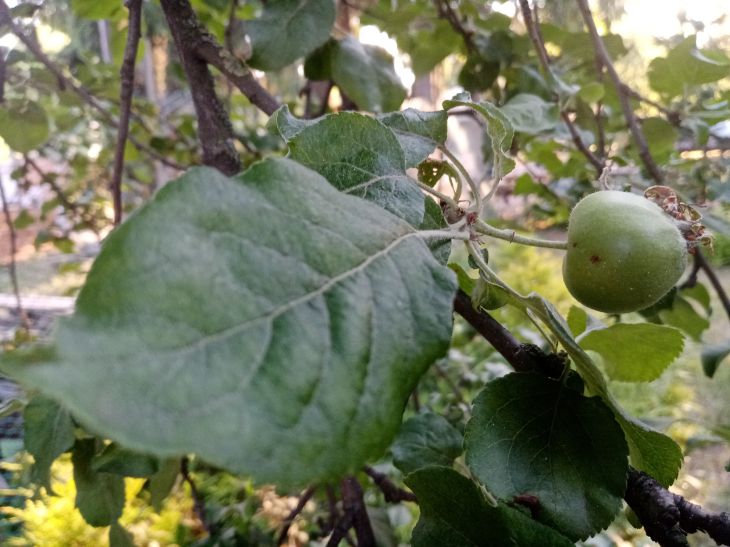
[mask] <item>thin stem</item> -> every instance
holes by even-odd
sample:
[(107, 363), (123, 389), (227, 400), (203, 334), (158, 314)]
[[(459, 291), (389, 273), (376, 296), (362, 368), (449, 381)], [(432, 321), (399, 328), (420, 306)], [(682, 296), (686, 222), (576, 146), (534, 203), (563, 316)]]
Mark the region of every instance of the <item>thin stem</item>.
[(194, 510), (204, 530), (209, 533), (211, 532), (211, 527), (207, 520), (205, 502), (197, 488), (197, 486), (189, 471), (189, 461), (187, 457), (182, 457), (181, 462), (180, 471), (184, 481), (187, 483), (190, 489), (194, 504)]
[(124, 163), (125, 147), (129, 131), (129, 125), (132, 99), (134, 88), (135, 65), (139, 42), (141, 35), (141, 22), (142, 0), (127, 0), (125, 3), (129, 12), (128, 32), (120, 74), (121, 83), (120, 90), (120, 114), (117, 139), (115, 148), (114, 163), (111, 185), (114, 213), (114, 226), (121, 224), (123, 212), (122, 201), (121, 182)]
[(461, 231), (449, 230), (424, 230), (416, 232), (421, 239), (442, 239), (461, 240), (468, 241), (471, 237), (469, 233)]
[(283, 521), (283, 527), (279, 536), (277, 545), (282, 545), (286, 540), (290, 528), (296, 518), (302, 511), (315, 492), (315, 487), (309, 487), (300, 496), (297, 504)]
[(16, 302), (17, 311), (21, 325), (26, 330), (30, 330), (30, 324), (29, 319), (23, 307), (21, 299), (16, 266), (17, 240), (17, 236), (2, 182), (0, 180), (0, 199), (2, 203), (2, 207), (9, 235), (10, 253), (8, 266), (8, 270)]
[(702, 254), (700, 249), (696, 249), (695, 262), (699, 268), (705, 273), (716, 292), (728, 317), (730, 318), (730, 298), (721, 283), (715, 271)]
[(567, 249), (567, 241), (555, 241), (551, 240), (537, 239), (519, 235), (513, 230), (499, 229), (492, 226), (481, 220), (477, 220), (475, 226), (475, 230), (482, 234), (514, 243), (537, 247), (563, 250)]
[(592, 39), (594, 49), (606, 70), (616, 90), (624, 117), (637, 148), (642, 161), (652, 179), (661, 184), (664, 177), (650, 152), (647, 141), (630, 103), (630, 94), (626, 85), (621, 81), (603, 41), (599, 34), (592, 16), (587, 0), (576, 0), (580, 11)]
[[(528, 0), (519, 0), (520, 7), (528, 34), (538, 55), (541, 69), (553, 87), (557, 87), (558, 83), (552, 70), (546, 48), (539, 27), (528, 4)], [(604, 163), (592, 153), (581, 137), (569, 115), (563, 110), (561, 105), (560, 110), (560, 115), (569, 131), (572, 139), (576, 147), (597, 170), (600, 175), (604, 167)]]
[(462, 181), (468, 185), (474, 197), (475, 204), (474, 207), (478, 215), (481, 215), (482, 211), (482, 198), (478, 186), (471, 177), (466, 169), (454, 154), (449, 151), (447, 147), (443, 145), (439, 145), (438, 148), (451, 163), (456, 167), (458, 172), (461, 176)]
[(455, 209), (458, 208), (458, 203), (452, 198), (419, 181), (415, 180), (416, 184), (425, 192), (430, 194), (436, 197), (441, 201), (448, 204), (451, 207)]
[(399, 503), (403, 501), (417, 502), (417, 498), (412, 492), (402, 489), (395, 484), (384, 474), (379, 472), (371, 467), (366, 465), (364, 468), (365, 473), (368, 475), (384, 494), (385, 501), (389, 503)]
[(521, 301), (524, 297), (517, 292), (499, 277), (487, 264), (484, 260), (481, 251), (478, 246), (474, 241), (467, 241), (465, 243), (468, 252), (477, 265), (479, 270), (484, 274), (484, 276), (504, 290), (511, 296), (519, 301)]

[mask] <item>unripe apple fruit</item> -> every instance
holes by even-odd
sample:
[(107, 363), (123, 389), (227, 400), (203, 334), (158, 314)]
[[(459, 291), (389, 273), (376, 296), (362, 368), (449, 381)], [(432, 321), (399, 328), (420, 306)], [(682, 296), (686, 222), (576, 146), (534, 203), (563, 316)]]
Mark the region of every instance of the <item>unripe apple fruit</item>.
[(675, 285), (685, 269), (687, 257), (687, 244), (672, 218), (657, 205), (638, 195), (617, 191), (599, 191), (586, 197), (574, 207), (569, 219), (567, 251), (563, 263), (563, 277), (568, 290), (580, 302), (590, 308), (609, 313), (623, 313), (641, 310), (655, 303)]

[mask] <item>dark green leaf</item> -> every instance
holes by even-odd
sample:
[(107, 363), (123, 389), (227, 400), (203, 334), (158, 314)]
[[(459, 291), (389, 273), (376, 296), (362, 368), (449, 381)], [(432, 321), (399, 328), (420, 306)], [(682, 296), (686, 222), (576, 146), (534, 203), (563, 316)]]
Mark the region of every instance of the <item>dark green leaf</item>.
[(598, 397), (587, 398), (555, 381), (536, 374), (513, 373), (489, 383), (476, 399), (472, 418), (468, 424), (465, 436), (466, 460), (472, 471), (488, 490), (503, 500), (511, 500), (518, 496), (535, 496), (540, 504), (537, 519), (560, 530), (572, 539), (582, 539), (608, 526), (621, 506), (626, 481), (628, 448), (622, 431), (611, 412)]
[(493, 156), (493, 178), (500, 179), (514, 168), (515, 164), (509, 153), (513, 138), (514, 130), (508, 118), (493, 104), (486, 102), (472, 103), (469, 93), (460, 93), (451, 99), (444, 102), (443, 107), (447, 110), (459, 106), (466, 106), (472, 108), (483, 116), (487, 123), (487, 133), (491, 141)]
[(133, 536), (123, 527), (118, 522), (114, 522), (110, 527), (109, 532), (109, 547), (135, 547)]
[(398, 109), (406, 96), (406, 91), (395, 71), (392, 57), (384, 50), (375, 46), (363, 44), (348, 35), (341, 40), (332, 40), (316, 53), (316, 64), (311, 60), (306, 75), (310, 78), (317, 76), (321, 79), (331, 78), (340, 89), (362, 110), (374, 112), (386, 112)]
[(115, 443), (111, 443), (104, 448), (102, 452), (95, 457), (92, 463), (93, 471), (109, 473), (117, 475), (133, 477), (148, 477), (155, 474), (159, 468), (159, 460), (155, 457), (134, 452), (123, 448)]
[(410, 473), (424, 467), (431, 465), (451, 466), (453, 462), (462, 452), (463, 435), (456, 429), (443, 417), (434, 413), (428, 412), (416, 416), (403, 423), (402, 427), (391, 448), (394, 465), (404, 473)]
[(676, 328), (648, 323), (618, 323), (604, 329), (593, 330), (580, 339), (580, 345), (586, 350), (597, 352), (601, 356), (608, 375), (614, 380), (634, 382), (654, 381), (681, 353), (684, 347), (684, 336)]
[(197, 168), (162, 190), (108, 237), (78, 298), (75, 316), (61, 321), (56, 333), (56, 351), (24, 350), (3, 354), (0, 363), (19, 379), (64, 401), (81, 422), (134, 450), (164, 457), (195, 452), (203, 459), (231, 471), (284, 485), (338, 478), (383, 453), (398, 430), (405, 401), (428, 366), (445, 352), (451, 335), (451, 310), (455, 284), (453, 273), (438, 263), (417, 232), (407, 223), (366, 201), (341, 193), (319, 175), (288, 159), (261, 161), (233, 180), (213, 169)]
[(701, 355), (703, 370), (708, 377), (712, 378), (721, 362), (730, 354), (730, 341), (726, 341), (726, 342), (710, 346), (704, 348)]
[(379, 120), (393, 131), (402, 147), (405, 155), (406, 167), (415, 167), (424, 160), (433, 152), (437, 145), (445, 143), (447, 134), (447, 121), (448, 117), (446, 111), (425, 112), (409, 108), (403, 111), (377, 116)]
[(263, 12), (258, 19), (246, 21), (244, 27), (251, 41), (252, 49), (252, 57), (246, 61), (252, 67), (267, 71), (280, 69), (303, 57), (326, 42), (335, 19), (335, 4), (333, 0), (270, 0), (264, 3)]
[(77, 440), (72, 452), (72, 461), (74, 468), (74, 482), (77, 490), (76, 499), (76, 505), (87, 523), (96, 527), (107, 526), (115, 523), (122, 514), (125, 496), (124, 481), (122, 477), (105, 473), (98, 473), (92, 469), (92, 462), (96, 453), (97, 439), (91, 438), (82, 440)]
[(503, 106), (501, 110), (505, 116), (509, 119), (515, 131), (521, 132), (534, 135), (542, 132), (551, 130), (555, 128), (558, 122), (558, 109), (556, 104), (546, 102), (541, 97), (530, 94), (522, 93), (515, 96)]
[(49, 122), (45, 110), (38, 103), (30, 101), (23, 102), (7, 102), (0, 107), (0, 135), (10, 148), (17, 152), (23, 153), (28, 152), (42, 145), (49, 138)]
[(310, 126), (314, 125), (320, 121), (320, 119), (312, 120), (307, 120), (296, 117), (290, 111), (288, 105), (284, 105), (274, 112), (267, 123), (268, 127), (272, 129), (282, 137), (287, 143), (304, 129)]
[(523, 513), (502, 503), (495, 507), (488, 503), (479, 487), (472, 481), (450, 468), (433, 466), (413, 472), (406, 479), (406, 483), (418, 497), (421, 514), (411, 540), (413, 547), (508, 547), (569, 547), (574, 543), (556, 531), (532, 519)]
[(394, 133), (377, 120), (357, 113), (344, 112), (324, 117), (319, 123), (299, 131), (289, 142), (291, 158), (320, 173), (339, 190), (372, 201), (404, 219), (414, 226), (419, 226), (424, 220), (424, 197), (417, 185), (406, 176), (404, 153)]
[(26, 449), (35, 458), (32, 473), (32, 479), (45, 487), (50, 491), (50, 467), (54, 460), (73, 446), (75, 438), (73, 421), (69, 413), (53, 401), (43, 396), (35, 396), (28, 404), (24, 410), (24, 441)]

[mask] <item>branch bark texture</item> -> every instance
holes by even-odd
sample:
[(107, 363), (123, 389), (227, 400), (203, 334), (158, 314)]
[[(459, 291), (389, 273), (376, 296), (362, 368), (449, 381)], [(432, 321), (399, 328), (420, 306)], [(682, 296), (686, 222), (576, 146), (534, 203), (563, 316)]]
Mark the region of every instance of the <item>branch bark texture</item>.
[(227, 113), (216, 93), (214, 79), (208, 68), (207, 61), (197, 52), (209, 34), (198, 19), (188, 0), (161, 0), (161, 4), (188, 79), (198, 122), (198, 133), (203, 155), (203, 163), (216, 168), (226, 175), (237, 174), (241, 168), (240, 159), (233, 143), (233, 130)]

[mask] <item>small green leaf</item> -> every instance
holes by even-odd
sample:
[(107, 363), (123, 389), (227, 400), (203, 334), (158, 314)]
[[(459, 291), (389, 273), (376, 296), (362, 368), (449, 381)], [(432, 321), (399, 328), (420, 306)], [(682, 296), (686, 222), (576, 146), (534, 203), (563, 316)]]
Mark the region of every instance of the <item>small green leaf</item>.
[(701, 354), (701, 359), (704, 372), (708, 377), (712, 378), (721, 362), (730, 354), (730, 340), (716, 345), (714, 345), (705, 347)]
[(636, 418), (623, 414), (616, 416), (624, 431), (629, 448), (631, 465), (640, 470), (650, 475), (667, 488), (673, 483), (677, 476), (683, 460), (682, 450), (677, 443), (667, 436), (653, 429)]
[(578, 96), (584, 101), (588, 103), (594, 103), (600, 100), (604, 97), (605, 91), (603, 84), (596, 82), (590, 82), (580, 87), (582, 88), (578, 91)]
[(23, 209), (16, 217), (13, 223), (15, 228), (21, 230), (31, 225), (36, 221), (35, 217), (29, 213), (27, 209)]
[(43, 396), (39, 395), (30, 400), (23, 413), (24, 425), (24, 441), (26, 449), (34, 458), (34, 464), (32, 470), (32, 480), (40, 484), (50, 491), (50, 468), (54, 460), (73, 446), (75, 438), (73, 421), (69, 412), (53, 401)]
[(410, 473), (424, 467), (431, 465), (451, 466), (453, 462), (462, 452), (463, 435), (456, 429), (443, 417), (434, 413), (428, 412), (416, 416), (404, 422), (398, 435), (395, 440), (391, 449), (394, 465), (404, 473)]
[(606, 328), (591, 331), (580, 340), (582, 349), (594, 351), (601, 355), (608, 375), (615, 381), (643, 382), (655, 380), (682, 352), (684, 345), (684, 336), (676, 328), (648, 323), (619, 323)]
[(622, 431), (608, 407), (597, 397), (587, 398), (555, 381), (536, 374), (514, 373), (488, 383), (475, 401), (472, 418), (467, 425), (465, 437), (466, 460), (473, 473), (494, 495), (503, 500), (511, 500), (518, 496), (534, 496), (539, 504), (537, 519), (560, 530), (573, 540), (585, 538), (608, 526), (621, 506), (628, 468), (628, 448)]
[(31, 101), (14, 101), (7, 102), (0, 107), (0, 135), (10, 148), (16, 152), (25, 153), (35, 149), (45, 143), (49, 136), (49, 121), (45, 111), (39, 103)]
[(446, 110), (459, 106), (466, 106), (472, 108), (483, 116), (487, 123), (487, 133), (491, 141), (494, 163), (492, 173), (494, 178), (499, 179), (514, 169), (515, 161), (510, 157), (509, 152), (513, 140), (514, 130), (508, 118), (493, 104), (486, 102), (474, 103), (468, 93), (460, 93), (450, 100), (444, 101), (443, 106)]
[(350, 111), (327, 116), (317, 123), (301, 130), (289, 141), (291, 158), (323, 175), (334, 186), (343, 192), (370, 200), (415, 226), (419, 226), (423, 221), (424, 211), (424, 196), (414, 181), (408, 178), (405, 171), (405, 159), (403, 151), (394, 133), (380, 122), (370, 117)]
[(74, 480), (77, 492), (76, 497), (76, 505), (87, 523), (95, 527), (108, 526), (116, 522), (122, 513), (125, 499), (124, 481), (122, 477), (105, 473), (98, 473), (92, 469), (92, 462), (96, 453), (97, 439), (91, 438), (76, 441), (72, 453), (72, 461), (74, 468)]
[(402, 147), (405, 155), (406, 167), (416, 167), (432, 153), (438, 144), (445, 144), (447, 133), (447, 121), (448, 117), (446, 111), (425, 112), (409, 108), (403, 111), (391, 113), (377, 116), (377, 119), (393, 131)]
[(145, 478), (153, 475), (159, 470), (159, 462), (157, 458), (147, 455), (134, 452), (123, 448), (115, 443), (111, 443), (104, 448), (100, 454), (96, 455), (92, 463), (92, 469), (97, 472), (103, 472), (123, 476)]
[(710, 327), (710, 323), (708, 319), (697, 312), (690, 302), (681, 296), (676, 296), (673, 301), (670, 309), (661, 310), (658, 315), (663, 323), (677, 328), (686, 333), (696, 341), (700, 341), (702, 333)]
[(284, 485), (299, 485), (341, 477), (383, 454), (399, 428), (405, 403), (424, 371), (446, 351), (451, 335), (455, 275), (437, 262), (417, 231), (403, 220), (366, 201), (340, 192), (318, 174), (288, 159), (270, 159), (256, 164), (237, 178), (227, 178), (214, 169), (196, 168), (167, 186), (108, 237), (77, 300), (75, 315), (58, 323), (54, 351), (24, 349), (0, 355), (1, 366), (23, 382), (61, 400), (79, 421), (130, 449), (163, 457), (195, 453), (205, 461), (233, 472)]
[(335, 2), (331, 0), (270, 0), (264, 3), (262, 13), (258, 19), (244, 21), (244, 28), (250, 39), (252, 48), (252, 56), (246, 62), (251, 66), (265, 71), (278, 70), (292, 63), (297, 59), (303, 57), (323, 44), (328, 40), (331, 28), (335, 20)]
[(411, 539), (413, 547), (558, 547), (570, 547), (574, 543), (553, 529), (540, 523), (518, 510), (500, 502), (496, 508), (488, 503), (478, 485), (451, 468), (432, 466), (417, 471), (407, 476), (406, 483), (417, 496), (421, 513)]
[(115, 522), (110, 526), (109, 533), (109, 547), (135, 547), (134, 539), (131, 533), (129, 532), (117, 522)]
[(581, 335), (588, 327), (588, 321), (589, 317), (587, 313), (583, 308), (573, 305), (569, 310), (567, 317), (567, 323), (571, 332), (574, 337)]
[(650, 86), (656, 91), (672, 97), (680, 95), (685, 92), (686, 86), (695, 86), (720, 80), (730, 75), (730, 60), (718, 52), (703, 51), (696, 48), (696, 36), (692, 35), (686, 38), (669, 52), (666, 57), (653, 59), (649, 66), (648, 75)]
[(696, 283), (693, 287), (683, 288), (680, 293), (684, 297), (694, 300), (699, 303), (708, 314), (711, 312), (711, 298), (706, 286), (700, 283)]
[(162, 462), (158, 471), (149, 480), (147, 486), (150, 493), (150, 505), (158, 512), (160, 512), (164, 501), (172, 490), (176, 482), (180, 472), (180, 460), (176, 459), (169, 459)]
[(664, 118), (656, 117), (649, 117), (642, 120), (642, 128), (649, 146), (651, 152), (657, 162), (662, 163), (668, 162), (671, 156), (675, 151), (676, 144), (679, 134), (678, 130)]
[(451, 269), (456, 273), (457, 277), (458, 284), (460, 289), (468, 295), (472, 295), (471, 294), (474, 288), (478, 279), (470, 276), (468, 274), (462, 267), (462, 266), (456, 263), (451, 263), (447, 265)]
[(544, 101), (541, 97), (526, 93), (520, 93), (508, 101), (501, 109), (502, 113), (509, 119), (515, 131), (533, 135), (552, 130), (555, 128), (558, 122), (558, 109), (557, 104)]

